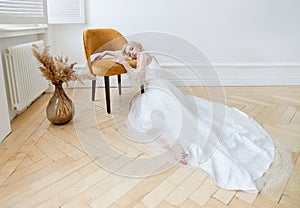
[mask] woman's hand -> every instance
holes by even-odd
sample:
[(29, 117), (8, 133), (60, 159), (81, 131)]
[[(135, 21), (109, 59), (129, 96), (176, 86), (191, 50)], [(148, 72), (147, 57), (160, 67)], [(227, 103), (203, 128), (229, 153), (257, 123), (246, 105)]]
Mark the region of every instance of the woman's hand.
[(96, 56), (92, 62), (93, 63), (94, 61), (103, 59), (106, 56), (110, 56), (116, 59), (117, 61), (117, 59), (121, 60), (121, 58), (125, 56), (122, 56), (120, 51), (121, 50), (116, 50), (118, 51), (105, 51), (98, 53), (100, 55)]

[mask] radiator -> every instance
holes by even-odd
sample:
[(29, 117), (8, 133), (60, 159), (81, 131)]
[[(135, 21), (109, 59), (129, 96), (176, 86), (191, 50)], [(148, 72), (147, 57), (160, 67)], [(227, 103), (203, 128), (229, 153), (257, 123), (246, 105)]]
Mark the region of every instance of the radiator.
[(42, 75), (38, 67), (38, 63), (33, 55), (31, 49), (33, 43), (39, 46), (43, 46), (43, 41), (37, 41), (33, 42), (30, 42), (5, 48), (4, 55), (4, 59), (6, 70), (8, 85), (10, 99), (13, 111), (22, 111), (27, 107), (48, 88), (48, 82)]

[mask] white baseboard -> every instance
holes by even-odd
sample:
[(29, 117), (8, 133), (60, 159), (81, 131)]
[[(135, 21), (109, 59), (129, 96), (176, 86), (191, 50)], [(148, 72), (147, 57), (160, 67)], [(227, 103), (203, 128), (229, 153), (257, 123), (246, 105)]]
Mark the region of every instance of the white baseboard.
[[(161, 65), (163, 70), (162, 77), (169, 79), (177, 85), (200, 86), (256, 86), (289, 85), (300, 85), (300, 63), (290, 64), (277, 64), (273, 63), (263, 64), (215, 64), (214, 67), (202, 64), (192, 64), (186, 67), (182, 64), (165, 63)], [(116, 86), (117, 84), (115, 76), (110, 79), (111, 86)], [(91, 87), (90, 81), (86, 81), (85, 85), (78, 84), (77, 87)], [(85, 65), (77, 65), (76, 70), (85, 71)], [(101, 82), (97, 82), (97, 86), (103, 86), (103, 77), (97, 77)], [(121, 85), (126, 86), (129, 84), (125, 82)], [(71, 88), (72, 84), (70, 84)]]

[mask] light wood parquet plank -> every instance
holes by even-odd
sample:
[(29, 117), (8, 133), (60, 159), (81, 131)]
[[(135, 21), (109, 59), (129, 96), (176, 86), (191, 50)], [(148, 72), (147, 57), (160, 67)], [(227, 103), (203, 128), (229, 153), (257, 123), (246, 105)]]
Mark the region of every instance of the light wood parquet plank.
[(281, 204), (287, 207), (292, 208), (299, 208), (300, 206), (300, 200), (295, 199), (292, 197), (288, 196), (284, 194), (281, 198), (279, 204)]
[(176, 187), (175, 185), (168, 181), (163, 181), (163, 182), (148, 194), (142, 199), (142, 203), (147, 207), (151, 208), (159, 206), (164, 200)]
[(155, 208), (176, 208), (177, 206), (172, 205), (165, 201), (163, 201)]
[[(28, 153), (27, 155), (16, 168), (14, 171), (15, 172), (16, 172), (24, 168), (26, 168), (34, 163), (34, 162), (29, 156), (28, 158)], [(0, 154), (1, 156), (1, 152)]]
[(202, 206), (201, 206), (192, 200), (191, 199), (187, 199), (185, 202), (180, 205), (180, 208), (202, 208)]
[(122, 171), (120, 169), (124, 168), (129, 165), (131, 164), (134, 159), (135, 158), (125, 157), (127, 156), (116, 158), (118, 159), (113, 158), (108, 155), (104, 155), (103, 157), (98, 160), (95, 161), (103, 167), (104, 167), (111, 172), (116, 173), (122, 173)]
[(53, 94), (47, 93), (45, 93), (42, 95), (37, 99), (24, 111), (15, 118), (11, 124), (11, 127), (12, 131), (18, 130), (21, 129), (24, 124), (27, 123), (29, 118), (31, 119), (37, 115), (44, 115), (41, 117), (45, 117), (45, 109), (48, 102), (52, 95)]
[(207, 202), (203, 207), (206, 208), (226, 208), (227, 206), (223, 203), (213, 198), (210, 198)]
[(133, 158), (132, 163), (128, 163), (120, 169), (120, 172), (126, 175), (128, 175), (136, 177), (146, 177), (162, 173), (163, 172), (172, 167), (175, 164), (170, 163), (167, 161), (159, 157), (152, 157), (146, 160), (141, 160), (138, 158)]
[(267, 107), (264, 105), (256, 105), (255, 108), (248, 113), (252, 118), (254, 118), (258, 115), (263, 111), (265, 111), (263, 110)]
[(264, 122), (275, 109), (277, 107), (274, 105), (269, 105), (265, 107), (260, 113), (255, 116), (255, 120), (260, 124), (264, 123)]
[(55, 161), (65, 157), (68, 156), (63, 152), (62, 152), (54, 146), (47, 141), (47, 140), (48, 139), (43, 136), (39, 142), (36, 145), (42, 152), (50, 158)]
[(177, 186), (181, 184), (184, 180), (192, 174), (195, 170), (191, 168), (184, 168), (184, 166), (182, 167), (177, 169), (177, 171), (169, 177), (166, 179), (170, 182)]
[[(95, 118), (91, 117), (92, 115), (87, 114), (86, 117), (80, 116), (81, 120), (78, 120), (78, 119), (74, 122), (76, 122), (77, 129), (86, 130), (88, 129), (97, 127), (97, 120), (96, 122)], [(112, 118), (108, 117), (107, 117), (108, 120)], [(99, 113), (100, 115), (102, 114), (103, 116), (103, 113)], [(97, 113), (99, 112), (94, 112)], [(95, 116), (94, 114), (93, 116)]]
[(100, 167), (96, 162), (93, 161), (89, 163), (78, 170), (80, 173), (86, 176), (90, 175), (91, 174), (100, 169), (101, 169), (101, 165)]
[(284, 112), (280, 118), (277, 123), (278, 124), (284, 125), (289, 124), (294, 116), (294, 115), (297, 111), (297, 108), (296, 108), (292, 106), (288, 106), (288, 107), (285, 112)]
[(138, 178), (125, 178), (119, 182), (117, 186), (113, 187), (107, 191), (102, 195), (91, 203), (90, 202), (90, 206), (94, 208), (103, 207), (107, 207), (111, 205), (121, 197), (132, 188), (142, 181), (142, 179)]
[(72, 158), (72, 159), (77, 160), (87, 155), (86, 154), (85, 151), (84, 153), (82, 149), (83, 148), (79, 149), (75, 146), (69, 143), (67, 143), (59, 137), (56, 136), (49, 132), (47, 132), (44, 136), (49, 144), (50, 144), (60, 151)]
[(261, 195), (258, 195), (258, 197), (256, 199), (253, 203), (254, 207), (264, 207), (268, 208), (266, 207), (277, 208), (289, 208), (282, 204), (279, 204), (269, 199), (268, 198)]
[(171, 192), (165, 200), (171, 204), (177, 206), (181, 205), (184, 201), (188, 199), (188, 198), (200, 185), (206, 178), (206, 174), (204, 172), (195, 170), (183, 183), (182, 183), (173, 191)]
[[(60, 192), (58, 194), (58, 192), (51, 198), (41, 204), (38, 205), (38, 208), (48, 208), (54, 205), (62, 207), (63, 206), (68, 203), (72, 201), (73, 198), (75, 198), (85, 191), (94, 186), (99, 182), (105, 179), (109, 174), (109, 172), (108, 172), (103, 169), (98, 169), (98, 170), (91, 174), (87, 176), (84, 176), (83, 174), (79, 174), (83, 176), (84, 177), (80, 178), (77, 182), (75, 182), (68, 187), (64, 189)], [(79, 173), (81, 172), (77, 171), (75, 171)], [(73, 205), (74, 207), (77, 205)]]
[[(294, 137), (299, 139), (298, 142), (300, 142), (300, 128), (299, 128), (300, 126), (299, 125), (291, 124), (291, 123), (287, 125), (277, 124), (274, 126), (282, 130), (287, 132), (289, 134), (293, 135)], [(297, 140), (296, 143), (297, 145)]]
[(76, 132), (75, 130), (73, 134), (69, 133), (69, 131), (65, 131), (64, 129), (60, 129), (50, 128), (47, 130), (57, 137), (61, 138), (63, 140), (67, 143), (69, 143), (81, 150), (83, 150), (82, 146), (77, 136)]
[(247, 105), (249, 104), (246, 102), (241, 101), (234, 98), (235, 97), (227, 96), (226, 99), (226, 105), (227, 105), (239, 108), (240, 110), (242, 109)]
[(104, 151), (103, 152), (101, 147), (101, 149), (96, 146), (92, 146), (88, 144), (84, 144), (84, 148), (87, 154), (92, 160), (97, 162), (97, 164), (101, 163), (101, 159), (105, 164), (107, 162), (103, 161), (106, 159), (104, 158), (109, 158), (108, 162), (113, 161), (111, 160), (115, 159), (119, 157), (119, 155), (115, 157), (115, 158), (110, 155), (112, 154), (106, 154), (108, 153)]
[(288, 106), (286, 105), (279, 105), (270, 115), (264, 122), (263, 124), (266, 125), (274, 126), (279, 120), (283, 114), (286, 110)]
[(236, 191), (233, 191), (225, 190), (221, 188), (212, 196), (219, 201), (220, 201), (225, 204), (228, 205), (235, 195), (236, 193)]
[(262, 99), (262, 96), (257, 95), (239, 96), (234, 95), (232, 96), (231, 97), (242, 102), (246, 102), (244, 103), (253, 105), (257, 106), (255, 105), (260, 105), (265, 106), (270, 104), (270, 103), (265, 101), (265, 100)]
[(30, 152), (27, 155), (32, 161), (37, 162), (44, 159), (49, 158), (46, 154), (41, 151), (36, 145), (34, 145)]
[(240, 191), (234, 196), (237, 197), (246, 202), (250, 204), (252, 204), (255, 200), (258, 194), (251, 194), (241, 191)]
[(6, 155), (10, 156), (8, 160), (5, 159), (1, 161), (6, 161), (6, 163), (1, 166), (0, 164), (0, 184), (7, 180), (7, 179), (24, 159), (29, 153), (33, 147), (40, 139), (44, 132), (42, 129), (47, 125), (46, 121), (41, 124), (37, 126), (39, 126), (34, 132), (31, 128), (31, 133), (20, 146), (15, 146), (17, 147), (13, 149), (16, 151), (11, 151), (15, 154), (11, 155), (8, 151), (7, 153), (8, 149), (2, 156), (5, 158)]
[(290, 123), (297, 125), (300, 125), (300, 107), (298, 107), (296, 112), (293, 116), (293, 117)]
[(41, 203), (56, 195), (59, 195), (60, 192), (66, 189), (70, 186), (75, 183), (75, 184), (83, 177), (82, 174), (81, 174), (76, 171), (65, 177), (63, 177), (63, 178), (48, 186), (46, 188), (39, 191), (33, 195), (29, 195), (26, 197), (10, 206), (8, 207), (14, 208), (35, 207), (36, 207)]
[(114, 203), (121, 208), (133, 207), (132, 206), (140, 201), (148, 194), (154, 191), (156, 187), (160, 185), (164, 180), (176, 171), (178, 167), (174, 167), (160, 174), (153, 176), (147, 177), (142, 181), (130, 190)]
[[(290, 95), (286, 94), (287, 95), (275, 95), (273, 96), (278, 103), (278, 100), (282, 100), (283, 103), (288, 103), (290, 105), (295, 106), (299, 106), (300, 98), (298, 97), (294, 94)], [(299, 96), (299, 93), (298, 94)]]
[(57, 128), (58, 127), (59, 127), (63, 130), (69, 135), (75, 137), (73, 138), (77, 138), (76, 129), (75, 125), (74, 124), (75, 117), (74, 120), (72, 120), (66, 124), (65, 124), (62, 126), (52, 125), (53, 128), (54, 126), (56, 130)]
[[(32, 111), (29, 115), (26, 115), (22, 114), (17, 117), (16, 120), (21, 120), (22, 118), (26, 118), (27, 122), (20, 122), (20, 125), (18, 125), (17, 130), (13, 130), (14, 128), (14, 123), (16, 122), (12, 122), (11, 127), (12, 125), (12, 131), (10, 135), (1, 143), (1, 147), (6, 149), (9, 148), (9, 151), (2, 155), (0, 159), (0, 167), (5, 163), (7, 159), (17, 151), (31, 135), (41, 124), (45, 120), (45, 116), (40, 116), (45, 113), (45, 109), (41, 106), (37, 106), (33, 105), (32, 107), (27, 110), (32, 109), (33, 113)], [(33, 108), (36, 107), (36, 109)]]
[(202, 206), (204, 206), (212, 197), (218, 189), (219, 189), (215, 183), (211, 178), (207, 178), (201, 185), (198, 189), (197, 188), (189, 198), (197, 203)]
[(255, 208), (255, 206), (254, 206), (250, 203), (248, 203), (239, 198), (235, 197), (234, 197), (230, 203), (229, 206), (231, 208)]
[(291, 151), (295, 151), (295, 152), (299, 151), (300, 147), (299, 139), (299, 135), (298, 135), (294, 133), (278, 127), (279, 126), (272, 126), (266, 125), (264, 124), (263, 126), (265, 130), (269, 133), (274, 140), (277, 140), (282, 143), (288, 146)]
[(74, 161), (66, 157), (50, 166), (49, 168), (44, 168), (32, 174), (27, 177), (25, 177), (21, 180), (19, 180), (9, 186), (4, 187), (0, 187), (0, 190), (2, 194), (2, 198), (0, 200), (0, 206), (5, 206), (3, 205), (9, 206), (23, 200), (36, 194), (40, 191), (44, 189), (55, 182), (69, 175), (78, 169), (90, 162), (89, 158), (83, 158), (77, 161)]
[(8, 149), (5, 148), (3, 148), (5, 147), (0, 145), (0, 155), (1, 155)]
[(24, 177), (29, 175), (43, 168), (52, 164), (53, 164), (54, 161), (48, 158), (46, 158), (42, 160), (37, 161), (39, 162), (28, 164), (26, 164), (27, 166), (19, 170), (17, 170), (7, 179), (3, 185), (7, 185), (14, 182), (18, 180), (22, 180)]
[(79, 149), (71, 144), (69, 143), (65, 143), (65, 145), (63, 147), (64, 150), (63, 150), (66, 154), (67, 155), (73, 159), (76, 160), (81, 159), (83, 157), (87, 156), (87, 155), (83, 149)]
[(110, 208), (119, 208), (117, 205), (113, 204), (110, 206), (108, 207)]
[[(63, 208), (85, 208), (90, 207), (89, 204), (90, 203), (96, 199), (104, 192), (103, 189), (96, 184), (88, 189), (82, 192), (78, 195), (73, 198), (72, 199), (72, 200), (63, 205)], [(54, 203), (54, 205), (57, 205), (57, 203)]]
[(109, 146), (103, 138), (102, 139), (100, 134), (99, 136), (99, 130), (92, 128), (87, 131), (77, 130), (79, 138), (81, 139), (82, 145), (85, 151), (89, 156), (94, 158), (94, 160), (98, 159), (106, 155), (108, 155), (113, 158), (117, 158), (124, 154), (125, 153), (119, 152)]
[(114, 125), (116, 123), (112, 120), (107, 120), (109, 121), (101, 122), (98, 124), (98, 128), (101, 130), (108, 128)]
[(162, 202), (171, 192), (173, 190), (179, 185), (190, 175), (191, 175), (193, 170), (189, 169), (179, 168), (177, 170), (164, 181), (150, 192), (142, 199), (142, 203), (145, 205), (149, 207), (153, 207), (158, 206), (158, 204)]
[(242, 107), (242, 111), (247, 114), (249, 114), (249, 112), (250, 112), (257, 106), (253, 104), (249, 104), (249, 103), (245, 105), (243, 109)]
[(102, 131), (102, 134), (107, 142), (113, 147), (124, 154), (126, 153), (127, 154), (133, 157), (135, 157), (143, 153), (134, 147), (130, 145), (124, 141), (124, 137), (116, 130), (108, 129), (106, 129)]
[[(59, 169), (73, 161), (69, 158), (61, 158), (63, 159), (57, 161), (51, 165), (43, 168), (29, 175), (25, 176), (19, 180), (16, 181), (5, 186), (1, 186), (0, 188), (1, 194), (0, 205), (4, 206), (5, 205), (9, 205), (9, 203), (13, 203), (15, 198), (17, 198), (15, 199), (21, 198), (17, 193), (23, 189), (27, 188), (33, 192), (31, 193), (35, 193), (35, 191), (30, 189), (30, 185), (35, 183), (45, 178), (49, 175), (49, 173), (53, 174), (53, 171), (61, 170)], [(47, 186), (48, 182), (44, 185)]]
[(293, 101), (290, 101), (285, 99), (281, 99), (275, 95), (255, 95), (251, 97), (252, 99), (256, 100), (256, 99), (269, 105), (283, 105), (298, 106), (299, 104)]
[(286, 188), (284, 194), (295, 199), (300, 201), (300, 173), (299, 175), (300, 169), (300, 158), (299, 155), (293, 171)]
[(42, 119), (35, 122), (33, 122), (32, 125), (28, 125), (28, 123), (24, 123), (22, 126), (22, 129), (20, 126), (20, 130), (11, 132), (11, 134), (1, 143), (1, 147), (6, 150), (2, 155), (2, 156), (0, 159), (0, 167), (7, 161), (9, 157), (13, 155), (20, 147), (22, 147), (27, 140), (41, 124), (46, 119)]
[(136, 205), (131, 208), (148, 208), (146, 206), (141, 203), (137, 203)]

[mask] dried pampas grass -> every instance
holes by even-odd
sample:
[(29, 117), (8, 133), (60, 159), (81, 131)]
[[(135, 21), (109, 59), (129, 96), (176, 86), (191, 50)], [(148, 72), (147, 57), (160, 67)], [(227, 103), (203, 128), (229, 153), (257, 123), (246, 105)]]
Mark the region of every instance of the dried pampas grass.
[(32, 48), (33, 55), (34, 55), (41, 65), (39, 67), (40, 70), (46, 79), (52, 82), (52, 84), (57, 85), (65, 83), (68, 85), (68, 82), (72, 80), (74, 81), (79, 79), (78, 75), (76, 73), (73, 69), (74, 65), (78, 64), (76, 62), (69, 64), (68, 61), (68, 57), (58, 56), (52, 56), (50, 53), (50, 46), (46, 45), (43, 49), (39, 48), (37, 45), (33, 45)]

